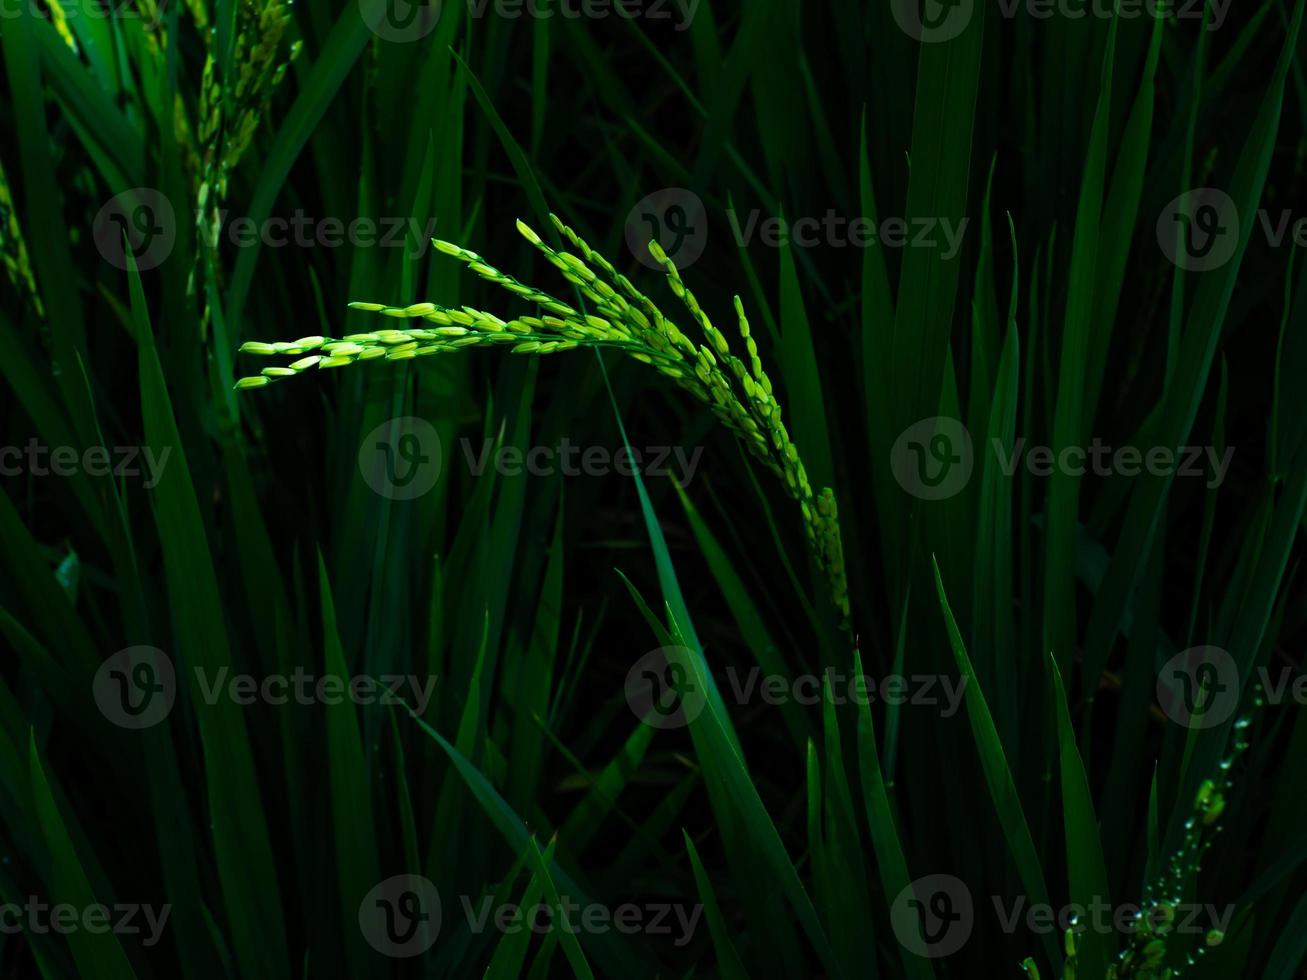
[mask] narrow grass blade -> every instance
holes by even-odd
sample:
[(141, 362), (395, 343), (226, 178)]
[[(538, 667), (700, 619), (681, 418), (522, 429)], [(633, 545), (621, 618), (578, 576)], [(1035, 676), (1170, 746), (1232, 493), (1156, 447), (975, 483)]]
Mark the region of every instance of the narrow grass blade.
[[(1020, 877), (1032, 904), (1049, 904), (1049, 895), (1038, 856), (1013, 778), (983, 693), (948, 603), (938, 565), (933, 562), (936, 588), (945, 620), (948, 636), (959, 670), (966, 681), (965, 700), (982, 767), (994, 806)], [(1062, 956), (1055, 938), (1045, 933), (1044, 946), (1056, 973), (1061, 971)]]

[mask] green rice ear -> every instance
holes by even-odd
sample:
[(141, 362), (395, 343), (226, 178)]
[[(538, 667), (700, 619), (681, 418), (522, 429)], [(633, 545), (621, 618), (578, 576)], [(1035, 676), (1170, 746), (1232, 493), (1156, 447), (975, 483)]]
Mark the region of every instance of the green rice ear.
[(366, 361), (399, 361), (472, 347), (505, 346), (513, 353), (547, 355), (587, 347), (613, 349), (650, 365), (688, 391), (739, 437), (752, 454), (777, 475), (786, 491), (799, 503), (810, 548), (830, 587), (831, 598), (847, 627), (850, 611), (837, 506), (830, 487), (815, 495), (797, 447), (791, 440), (738, 295), (733, 308), (749, 362), (733, 355), (725, 335), (718, 330), (657, 241), (648, 246), (705, 342), (695, 343), (647, 297), (554, 214), (550, 221), (580, 255), (551, 248), (525, 221), (517, 220), (517, 230), (579, 293), (586, 303), (580, 311), (544, 290), (522, 283), (484, 260), (479, 254), (450, 242), (432, 239), (436, 250), (460, 261), (481, 278), (534, 305), (548, 314), (511, 319), (470, 307), (448, 308), (429, 301), (396, 306), (367, 301), (349, 302), (350, 309), (400, 320), (424, 320), (436, 326), (351, 333), (341, 340), (309, 336), (292, 343), (245, 343), (242, 353), (300, 355), (314, 349), (322, 352), (236, 383), (238, 388), (262, 387), (312, 368), (331, 369)]

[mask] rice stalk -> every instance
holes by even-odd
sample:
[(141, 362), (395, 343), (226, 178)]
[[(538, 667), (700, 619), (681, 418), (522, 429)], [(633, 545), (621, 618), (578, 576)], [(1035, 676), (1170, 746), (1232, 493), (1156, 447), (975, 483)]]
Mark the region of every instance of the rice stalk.
[[(197, 267), (211, 279), (221, 278), (220, 256), (216, 245), (221, 223), (221, 208), (227, 194), (228, 176), (244, 155), (275, 91), (284, 78), (290, 63), (298, 57), (303, 42), (293, 41), (284, 60), (279, 60), (280, 45), (293, 16), (289, 0), (242, 0), (238, 9), (231, 78), (222, 78), (215, 53), (210, 46), (206, 56), (200, 90), (198, 138), (200, 149), (199, 182), (196, 194), (199, 237), (202, 246), (197, 256)], [(209, 309), (206, 300), (201, 330), (208, 328)], [(203, 11), (194, 13), (198, 27), (203, 17)], [(194, 275), (189, 287), (193, 293), (197, 286)]]
[[(740, 297), (734, 299), (737, 328), (748, 352), (748, 364), (733, 354), (725, 335), (715, 326), (658, 242), (650, 242), (650, 252), (665, 270), (672, 291), (685, 306), (704, 340), (692, 341), (670, 318), (556, 216), (550, 219), (581, 255), (552, 249), (523, 221), (516, 223), (519, 231), (577, 290), (595, 312), (583, 312), (536, 287), (522, 283), (464, 247), (438, 240), (433, 243), (439, 251), (462, 262), (479, 277), (539, 307), (544, 314), (507, 320), (472, 307), (450, 308), (427, 302), (398, 307), (368, 302), (351, 302), (350, 308), (398, 319), (420, 319), (435, 325), (429, 328), (391, 329), (333, 339), (314, 337), (284, 343), (246, 343), (242, 353), (301, 357), (285, 369), (265, 369), (260, 375), (239, 379), (237, 389), (258, 388), (313, 368), (333, 368), (364, 360), (404, 360), (474, 347), (503, 346), (516, 353), (550, 354), (589, 346), (617, 350), (657, 369), (706, 405), (782, 483), (801, 509), (809, 545), (829, 584), (833, 601), (847, 625), (849, 603), (836, 501), (832, 489), (813, 490), (798, 449), (785, 426), (782, 409), (760, 359)], [(303, 354), (322, 351), (322, 359), (303, 358)]]
[(56, 31), (67, 46), (75, 55), (79, 53), (79, 48), (69, 26), (66, 12), (63, 6), (62, 0), (47, 0), (51, 21)]
[[(1233, 727), (1229, 749), (1213, 777), (1204, 780), (1196, 793), (1191, 813), (1185, 821), (1181, 841), (1154, 878), (1146, 883), (1130, 937), (1130, 943), (1107, 969), (1106, 980), (1181, 980), (1196, 968), (1208, 950), (1220, 945), (1226, 936), (1216, 929), (1209, 931), (1195, 950), (1184, 954), (1183, 965), (1166, 965), (1169, 958), (1173, 964), (1180, 954), (1172, 955), (1177, 938), (1175, 930), (1177, 910), (1197, 879), (1204, 857), (1211, 848), (1220, 829), (1219, 821), (1233, 784), (1232, 771), (1237, 760), (1248, 748), (1249, 717), (1239, 718)], [(1078, 980), (1077, 933), (1074, 927), (1064, 933), (1066, 956), (1061, 980)], [(1040, 980), (1040, 972), (1032, 957), (1021, 964), (1029, 980)], [(1263, 705), (1260, 691), (1254, 703), (1258, 709)]]
[(36, 284), (26, 243), (17, 219), (10, 185), (2, 164), (0, 164), (0, 261), (4, 266), (11, 284), (24, 293), (39, 317), (45, 319), (44, 307)]

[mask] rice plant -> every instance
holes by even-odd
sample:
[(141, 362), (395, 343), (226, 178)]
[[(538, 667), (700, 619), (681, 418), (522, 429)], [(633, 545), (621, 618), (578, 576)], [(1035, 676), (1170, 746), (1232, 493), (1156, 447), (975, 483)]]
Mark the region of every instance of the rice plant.
[(314, 0), (10, 0), (0, 8), (0, 426), (0, 976), (17, 978), (724, 977), (1087, 980), (1290, 980), (1307, 970), (1302, 764), (1307, 764), (1301, 540), (1307, 508), (1307, 309), (1302, 0), (1174, 4), (669, 2)]
[(237, 389), (257, 388), (312, 368), (327, 369), (367, 360), (406, 360), (473, 347), (501, 345), (518, 354), (545, 354), (587, 347), (619, 350), (676, 380), (740, 438), (751, 453), (778, 476), (801, 507), (809, 544), (827, 576), (832, 600), (846, 618), (849, 608), (836, 506), (830, 487), (814, 494), (798, 451), (782, 420), (782, 410), (762, 365), (739, 295), (733, 297), (740, 335), (748, 350), (750, 365), (733, 355), (725, 336), (714, 326), (657, 241), (649, 242), (650, 253), (667, 271), (669, 282), (706, 339), (697, 345), (608, 262), (594, 252), (552, 213), (549, 218), (585, 257), (555, 251), (519, 219), (518, 230), (594, 307), (596, 314), (586, 313), (504, 274), (475, 253), (443, 241), (432, 242), (438, 250), (461, 261), (481, 277), (532, 304), (546, 315), (505, 319), (468, 307), (453, 310), (427, 302), (398, 307), (362, 302), (350, 303), (351, 308), (398, 318), (425, 320), (436, 325), (426, 329), (393, 330), (351, 335), (339, 341), (316, 337), (274, 343), (246, 342), (242, 353), (290, 355), (298, 358), (285, 367), (264, 368), (260, 375), (238, 379)]

